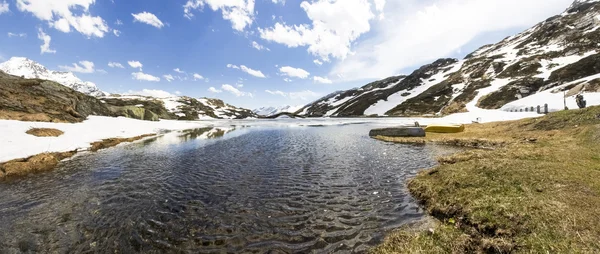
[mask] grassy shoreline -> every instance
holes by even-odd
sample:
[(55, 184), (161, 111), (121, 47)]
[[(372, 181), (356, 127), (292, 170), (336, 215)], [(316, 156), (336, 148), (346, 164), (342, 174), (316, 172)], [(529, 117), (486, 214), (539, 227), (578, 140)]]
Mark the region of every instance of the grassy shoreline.
[(430, 134), (425, 138), (401, 138), (375, 137), (380, 140), (390, 142), (422, 144), (431, 142), (489, 149), (473, 149), (438, 159), (441, 165), (421, 172), (407, 184), (410, 192), (437, 221), (424, 230), (416, 230), (406, 227), (392, 232), (381, 245), (373, 249), (373, 253), (600, 253), (600, 169), (600, 107), (592, 107), (587, 109), (558, 112), (539, 118), (505, 122), (469, 125), (464, 133), (450, 134)]
[[(0, 181), (1, 181), (13, 178), (23, 177), (32, 174), (54, 170), (62, 160), (75, 156), (80, 151), (74, 150), (74, 151), (62, 152), (43, 153), (24, 158), (16, 159), (0, 163)], [(110, 138), (91, 143), (90, 146), (89, 151), (94, 152), (104, 149), (116, 146), (122, 143), (126, 143), (133, 142), (158, 135), (156, 134), (146, 134), (129, 138)]]

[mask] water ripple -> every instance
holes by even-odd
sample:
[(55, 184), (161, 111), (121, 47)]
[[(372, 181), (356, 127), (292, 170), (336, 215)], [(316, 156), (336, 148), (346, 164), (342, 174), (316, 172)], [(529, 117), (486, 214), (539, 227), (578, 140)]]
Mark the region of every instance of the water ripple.
[(152, 141), (114, 148), (81, 156), (62, 163), (59, 170), (0, 185), (0, 252), (49, 252), (58, 253), (81, 252), (140, 252), (149, 253), (172, 252), (195, 253), (234, 252), (265, 253), (295, 253), (299, 252), (334, 253), (362, 252), (381, 241), (385, 232), (423, 215), (406, 191), (405, 181), (420, 169), (434, 165), (434, 156), (449, 149), (386, 144), (366, 138), (369, 126), (350, 125), (314, 128), (246, 128), (232, 132), (233, 128), (219, 131), (202, 129), (169, 135)]

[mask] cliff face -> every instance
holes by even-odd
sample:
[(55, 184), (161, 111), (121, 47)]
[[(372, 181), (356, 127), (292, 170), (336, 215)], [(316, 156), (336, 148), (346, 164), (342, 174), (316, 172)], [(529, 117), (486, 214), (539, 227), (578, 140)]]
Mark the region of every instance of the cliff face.
[(431, 114), (447, 114), (466, 111), (474, 107), (486, 109), (500, 109), (510, 103), (541, 92), (561, 93), (566, 90), (571, 94), (580, 92), (591, 93), (600, 92), (597, 85), (600, 81), (596, 75), (600, 73), (600, 55), (598, 51), (600, 39), (600, 2), (595, 1), (577, 0), (566, 11), (559, 15), (552, 17), (521, 33), (507, 38), (495, 44), (485, 45), (461, 60), (453, 59), (441, 59), (420, 68), (408, 76), (393, 77), (372, 83), (362, 88), (339, 92), (321, 99), (305, 107), (297, 113), (307, 116), (353, 116), (374, 115), (405, 116)]

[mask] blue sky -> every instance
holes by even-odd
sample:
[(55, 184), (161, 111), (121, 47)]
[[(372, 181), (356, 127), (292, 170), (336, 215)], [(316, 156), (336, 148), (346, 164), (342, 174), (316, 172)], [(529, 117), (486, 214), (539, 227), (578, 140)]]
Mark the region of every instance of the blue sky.
[[(363, 85), (380, 78), (410, 72), (421, 65), (442, 57), (462, 57), (482, 45), (498, 41), (562, 11), (570, 4), (571, 0), (394, 0), (312, 0), (306, 1), (252, 0), (0, 0), (0, 24), (10, 24), (0, 26), (0, 60), (4, 61), (13, 56), (25, 56), (55, 70), (70, 70), (83, 80), (95, 82), (101, 90), (114, 93), (139, 93), (160, 94), (167, 93), (191, 96), (220, 98), (233, 105), (251, 108), (268, 106), (305, 104), (331, 92)], [(49, 45), (42, 51), (44, 33), (50, 40)], [(129, 61), (142, 63), (142, 69), (129, 66)], [(108, 63), (120, 63), (123, 68), (109, 67)]]

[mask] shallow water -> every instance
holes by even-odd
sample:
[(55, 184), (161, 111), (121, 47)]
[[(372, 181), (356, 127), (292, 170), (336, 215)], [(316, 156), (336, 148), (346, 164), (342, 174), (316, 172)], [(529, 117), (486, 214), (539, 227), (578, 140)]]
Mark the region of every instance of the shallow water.
[(370, 139), (367, 134), (372, 125), (354, 125), (318, 127), (264, 127), (210, 128), (170, 134), (157, 138), (78, 156), (61, 164), (60, 168), (54, 171), (0, 184), (0, 253), (37, 252), (67, 253), (80, 252), (120, 253), (143, 252), (235, 253), (239, 252), (272, 253), (308, 252), (325, 253), (363, 252), (381, 241), (386, 232), (421, 217), (422, 212), (407, 193), (405, 182), (419, 170), (435, 165), (435, 157), (453, 151), (447, 147), (390, 144)]

